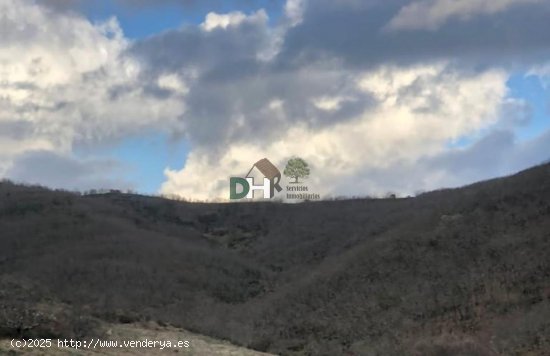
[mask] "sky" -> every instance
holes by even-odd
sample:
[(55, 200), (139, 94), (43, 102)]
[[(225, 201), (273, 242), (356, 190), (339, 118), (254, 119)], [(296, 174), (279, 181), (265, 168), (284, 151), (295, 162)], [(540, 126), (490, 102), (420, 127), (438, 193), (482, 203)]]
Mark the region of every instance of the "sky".
[(455, 187), (516, 172), (550, 160), (550, 2), (543, 0), (231, 0), (111, 0), (0, 0), (0, 176), (14, 181), (80, 191), (99, 188), (132, 190), (147, 194), (165, 194), (200, 200), (226, 199), (229, 194), (229, 177), (245, 175), (256, 161), (266, 157), (282, 170), (289, 158), (302, 157), (312, 168), (307, 184), (323, 196), (383, 196), (390, 192), (403, 196), (445, 187)]

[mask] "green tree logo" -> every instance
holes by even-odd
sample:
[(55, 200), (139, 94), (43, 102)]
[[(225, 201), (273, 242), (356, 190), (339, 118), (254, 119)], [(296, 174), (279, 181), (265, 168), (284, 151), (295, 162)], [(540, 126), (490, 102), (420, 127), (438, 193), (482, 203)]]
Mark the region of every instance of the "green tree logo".
[(310, 169), (306, 161), (302, 159), (297, 157), (298, 158), (293, 158), (289, 160), (283, 172), (285, 176), (295, 179), (295, 181), (290, 183), (295, 184), (300, 183), (298, 178), (307, 178), (310, 173)]

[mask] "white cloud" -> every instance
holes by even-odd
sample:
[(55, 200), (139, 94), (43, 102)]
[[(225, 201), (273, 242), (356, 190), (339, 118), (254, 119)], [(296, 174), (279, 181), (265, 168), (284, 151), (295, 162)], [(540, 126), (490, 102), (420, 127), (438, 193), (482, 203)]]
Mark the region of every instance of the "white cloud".
[(224, 29), (231, 27), (238, 26), (245, 22), (265, 22), (269, 19), (264, 9), (262, 9), (249, 16), (246, 15), (240, 11), (236, 11), (225, 14), (220, 14), (212, 12), (207, 14), (205, 20), (201, 25), (202, 29), (208, 32), (219, 28)]
[(182, 97), (185, 93), (185, 86), (173, 74), (158, 79), (158, 90), (169, 88), (176, 92), (168, 96), (155, 94), (155, 88), (148, 88), (142, 77), (142, 70), (138, 61), (127, 55), (126, 51), (130, 44), (125, 38), (115, 18), (96, 24), (72, 12), (59, 12), (40, 6), (31, 1), (1, 0), (2, 26), (0, 61), (0, 126), (6, 125), (22, 127), (16, 140), (11, 136), (9, 131), (0, 132), (0, 147), (3, 157), (0, 173), (7, 171), (16, 156), (30, 150), (44, 150), (66, 154), (71, 151), (75, 143), (90, 143), (118, 138), (150, 128), (172, 128), (177, 125), (177, 118), (184, 110)]
[(189, 92), (189, 88), (181, 78), (177, 75), (172, 73), (173, 74), (165, 74), (158, 77), (157, 84), (160, 88), (173, 91), (183, 95), (187, 94)]
[(303, 18), (303, 13), (305, 9), (306, 4), (306, 0), (287, 0), (285, 6), (285, 14), (290, 21), (291, 25), (295, 26), (302, 22)]
[[(362, 90), (378, 97), (378, 105), (368, 109), (353, 120), (334, 124), (322, 129), (312, 129), (303, 124), (292, 126), (279, 138), (260, 144), (235, 143), (229, 146), (219, 160), (212, 159), (207, 151), (193, 152), (188, 158), (186, 166), (180, 171), (166, 170), (167, 181), (162, 188), (163, 192), (197, 199), (228, 198), (228, 177), (244, 175), (253, 163), (266, 156), (282, 169), (287, 159), (298, 154), (312, 165), (313, 171), (309, 182), (314, 189), (324, 194), (337, 194), (343, 190), (354, 190), (358, 193), (377, 192), (385, 188), (385, 181), (379, 177), (369, 179), (368, 170), (388, 169), (401, 162), (412, 164), (423, 157), (444, 153), (446, 143), (455, 138), (475, 132), (495, 122), (501, 105), (505, 100), (507, 93), (506, 83), (507, 75), (500, 71), (489, 71), (478, 74), (467, 74), (455, 72), (444, 64), (419, 66), (408, 69), (389, 67), (363, 73), (356, 84)], [(432, 189), (441, 182), (434, 180), (421, 183)], [(410, 193), (414, 188), (405, 184), (400, 191)], [(271, 107), (277, 109), (282, 104), (278, 101), (273, 101)], [(345, 187), (340, 184), (346, 180)]]
[(389, 22), (388, 29), (394, 30), (421, 29), (435, 30), (448, 21), (454, 18), (461, 20), (467, 20), (475, 16), (484, 15), (492, 15), (507, 10), (513, 6), (535, 3), (540, 3), (545, 0), (420, 0), (411, 3), (403, 7), (395, 17)]
[(342, 97), (321, 97), (313, 100), (314, 105), (318, 108), (325, 111), (335, 111), (340, 109), (341, 107), (341, 103), (346, 99)]

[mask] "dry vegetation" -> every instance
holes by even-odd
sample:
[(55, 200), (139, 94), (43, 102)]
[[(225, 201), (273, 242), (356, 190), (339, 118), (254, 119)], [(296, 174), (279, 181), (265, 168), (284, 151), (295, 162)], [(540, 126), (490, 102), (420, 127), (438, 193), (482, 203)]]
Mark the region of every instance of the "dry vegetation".
[(103, 335), (102, 323), (152, 322), (184, 328), (261, 351), (289, 355), (549, 355), (550, 345), (550, 165), (544, 165), (511, 177), (485, 182), (459, 189), (432, 192), (408, 199), (363, 199), (296, 204), (264, 203), (214, 204), (188, 203), (121, 193), (81, 196), (71, 193), (19, 186), (8, 182), (0, 183), (0, 332), (2, 337), (84, 337)]
[(153, 341), (189, 341), (189, 347), (171, 348), (158, 346), (145, 348), (131, 347), (122, 348), (118, 347), (73, 348), (69, 347), (58, 347), (58, 340), (52, 340), (52, 347), (16, 348), (12, 347), (8, 339), (0, 340), (0, 355), (14, 355), (30, 356), (37, 355), (60, 356), (90, 356), (99, 355), (114, 356), (118, 355), (129, 356), (138, 356), (145, 355), (149, 356), (172, 355), (195, 356), (269, 356), (269, 354), (259, 352), (235, 346), (227, 342), (224, 342), (176, 328), (170, 327), (160, 327), (154, 323), (121, 324), (111, 324), (101, 323), (101, 327), (105, 329), (107, 334), (102, 341), (115, 341), (119, 343), (123, 341)]

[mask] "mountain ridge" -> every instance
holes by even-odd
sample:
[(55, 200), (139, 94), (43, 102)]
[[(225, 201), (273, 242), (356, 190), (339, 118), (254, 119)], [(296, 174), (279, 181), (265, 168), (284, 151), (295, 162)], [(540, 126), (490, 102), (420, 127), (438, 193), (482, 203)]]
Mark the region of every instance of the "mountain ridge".
[[(271, 202), (245, 203), (191, 203), (125, 194), (83, 196), (4, 182), (0, 184), (0, 278), (0, 330), (3, 336), (15, 335), (36, 336), (46, 332), (55, 336), (80, 337), (102, 333), (101, 322), (119, 323), (153, 321), (224, 339), (260, 351), (286, 355), (316, 355), (437, 354), (442, 350), (450, 354), (488, 355), (522, 353), (541, 355), (550, 347), (550, 324), (550, 262), (550, 165), (541, 165), (511, 176), (477, 183), (464, 187), (429, 192), (410, 199), (360, 199), (287, 204)], [(39, 312), (44, 305), (65, 304), (61, 314)], [(52, 322), (61, 318), (61, 326)]]

